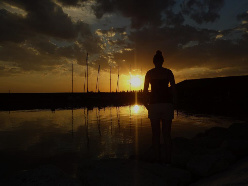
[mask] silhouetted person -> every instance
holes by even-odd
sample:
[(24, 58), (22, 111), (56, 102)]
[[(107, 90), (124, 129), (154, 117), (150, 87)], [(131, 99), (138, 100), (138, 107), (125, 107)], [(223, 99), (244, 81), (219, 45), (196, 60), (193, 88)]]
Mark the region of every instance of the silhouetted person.
[[(171, 161), (171, 129), (172, 119), (174, 119), (173, 97), (175, 94), (175, 81), (174, 76), (171, 70), (166, 68), (162, 67), (164, 60), (162, 52), (158, 50), (155, 55), (153, 59), (153, 64), (154, 62), (155, 67), (147, 72), (145, 78), (144, 89), (145, 101), (145, 105), (148, 110), (148, 117), (150, 118), (152, 129), (152, 145), (155, 152), (156, 158), (159, 162), (161, 160), (160, 153), (160, 134), (161, 132), (160, 121), (162, 121), (162, 132), (164, 140), (165, 148), (165, 163), (170, 165)], [(149, 84), (151, 84), (151, 92), (149, 97), (148, 90)], [(171, 87), (169, 89), (169, 83)]]

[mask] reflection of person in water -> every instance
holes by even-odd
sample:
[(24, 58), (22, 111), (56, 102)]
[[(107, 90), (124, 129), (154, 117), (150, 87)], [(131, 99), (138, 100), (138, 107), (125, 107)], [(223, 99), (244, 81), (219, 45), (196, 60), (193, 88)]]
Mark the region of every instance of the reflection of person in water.
[[(153, 64), (154, 62), (155, 67), (147, 72), (145, 77), (144, 90), (145, 98), (145, 103), (144, 103), (148, 110), (148, 117), (150, 118), (152, 129), (152, 144), (155, 151), (157, 161), (160, 161), (160, 121), (162, 121), (162, 132), (164, 140), (165, 148), (165, 163), (170, 165), (171, 161), (171, 129), (172, 119), (174, 118), (173, 97), (175, 97), (175, 83), (174, 76), (171, 70), (166, 68), (162, 67), (164, 60), (162, 52), (158, 50), (155, 55), (153, 59)], [(151, 85), (151, 93), (148, 97), (148, 88), (150, 83)], [(170, 88), (168, 87), (170, 83)]]

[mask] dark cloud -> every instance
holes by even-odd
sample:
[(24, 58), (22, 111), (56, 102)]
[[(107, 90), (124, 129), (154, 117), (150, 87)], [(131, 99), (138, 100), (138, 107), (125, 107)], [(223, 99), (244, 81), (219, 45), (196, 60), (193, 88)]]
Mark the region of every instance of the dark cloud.
[(208, 43), (204, 43), (200, 45), (195, 46), (184, 49), (181, 49), (178, 51), (176, 56), (169, 56), (168, 63), (172, 64), (173, 68), (180, 69), (194, 67), (203, 67), (211, 69), (221, 69), (237, 67), (248, 67), (248, 54), (245, 52), (248, 48), (248, 46), (243, 41), (239, 43), (234, 43), (229, 40), (217, 40)]
[(238, 20), (247, 21), (248, 21), (248, 13), (246, 12), (240, 14), (238, 14), (237, 17)]
[[(22, 1), (6, 1), (6, 3), (11, 4), (20, 8), (21, 8), (27, 12), (27, 15), (23, 16), (8, 12), (7, 10), (1, 10), (0, 15), (0, 24), (2, 24), (5, 30), (1, 32), (4, 33), (5, 38), (15, 37), (15, 31), (18, 36), (29, 36), (35, 34), (42, 34), (56, 38), (63, 39), (67, 40), (72, 39), (72, 40), (77, 38), (79, 34), (83, 35), (91, 35), (91, 33), (89, 25), (80, 21), (76, 23), (72, 22), (71, 17), (68, 16), (68, 14), (64, 13), (61, 7), (53, 2), (52, 0), (39, 0), (35, 1), (31, 0)], [(18, 40), (22, 41), (22, 37)]]
[(94, 10), (95, 14), (98, 19), (102, 18), (102, 16), (106, 13), (112, 13), (114, 10), (115, 5), (114, 4), (111, 0), (97, 0), (96, 3), (96, 5), (93, 5), (92, 8)]
[[(17, 13), (10, 12), (5, 9), (0, 9), (0, 23), (1, 27), (0, 32), (0, 61), (9, 62), (22, 69), (27, 71), (32, 70), (40, 71), (41, 70), (47, 70), (67, 62), (67, 61), (76, 59), (80, 65), (82, 64), (83, 56), (85, 56), (87, 51), (93, 54), (97, 54), (101, 50), (98, 45), (100, 41), (98, 37), (91, 33), (90, 26), (82, 21), (72, 22), (71, 18), (66, 14), (63, 11), (61, 7), (50, 0), (36, 0), (38, 1), (27, 0), (23, 1), (19, 0), (15, 1), (5, 1), (6, 3), (17, 7), (25, 11), (26, 15), (17, 14)], [(65, 47), (63, 43), (66, 43)]]
[(0, 32), (0, 42), (8, 41), (17, 42), (21, 42), (25, 40), (34, 35), (35, 34), (30, 31), (30, 27), (26, 24), (25, 23), (25, 18), (22, 16), (15, 14), (11, 13), (4, 9), (1, 9), (0, 12), (0, 23), (1, 27)]
[(61, 3), (65, 6), (79, 6), (81, 2), (84, 2), (88, 0), (59, 0), (57, 1)]
[(179, 13), (175, 13), (171, 10), (169, 10), (165, 12), (166, 17), (165, 21), (166, 25), (177, 25), (175, 26), (182, 25), (184, 22), (184, 18), (181, 12)]
[[(126, 73), (130, 72), (129, 71), (129, 65), (131, 64), (133, 69), (134, 68), (140, 69), (142, 66), (144, 70), (153, 67), (152, 58), (155, 53), (158, 49), (162, 50), (167, 61), (175, 56), (179, 55), (184, 50), (182, 47), (192, 41), (197, 41), (198, 45), (201, 45), (206, 42), (209, 42), (214, 39), (217, 32), (208, 30), (198, 30), (192, 27), (188, 26), (179, 26), (175, 27), (153, 28), (154, 29), (148, 28), (131, 32), (129, 39), (130, 43), (125, 45), (123, 44), (124, 49), (122, 52), (118, 52), (114, 53), (114, 59), (118, 64), (120, 66), (124, 68)], [(183, 68), (188, 65), (192, 66), (193, 64), (189, 64), (185, 63), (181, 65), (182, 61), (173, 61), (173, 63), (168, 62), (169, 66), (175, 68)], [(199, 57), (195, 56), (196, 59), (201, 59), (203, 54), (201, 53)], [(194, 56), (191, 57), (194, 58)]]
[(153, 29), (153, 30), (149, 28), (132, 32), (129, 38), (133, 43), (132, 48), (135, 50), (115, 54), (115, 59), (120, 61), (125, 60), (127, 64), (132, 64), (133, 68), (139, 68), (147, 69), (153, 67), (152, 59), (157, 49), (162, 50), (165, 58), (165, 67), (172, 68), (176, 70), (191, 68), (206, 68), (215, 70), (220, 69), (242, 67), (248, 69), (248, 48), (247, 42), (248, 43), (247, 37), (236, 41), (223, 39), (216, 39), (216, 37), (219, 33), (217, 31), (204, 29), (198, 29), (188, 26), (180, 26), (176, 27), (168, 27)]
[(237, 15), (237, 19), (243, 22), (241, 24), (239, 27), (240, 30), (241, 28), (244, 32), (244, 37), (248, 37), (248, 12), (244, 12), (244, 13)]
[(155, 1), (145, 0), (134, 0), (136, 1), (130, 0), (121, 1), (119, 0), (96, 0), (97, 4), (93, 6), (93, 9), (97, 17), (97, 18), (101, 18), (105, 13), (114, 13), (112, 12), (118, 13), (118, 12), (122, 14), (122, 15), (131, 19), (131, 24), (132, 28), (140, 28), (147, 25), (152, 26), (160, 26), (163, 22), (161, 15), (163, 13), (169, 8), (170, 8), (175, 4), (175, 0), (159, 0)]
[(77, 27), (78, 26), (74, 24), (69, 16), (63, 12), (62, 8), (51, 1), (50, 0), (46, 0), (44, 1), (30, 1), (27, 3), (23, 5), (25, 5), (25, 9), (28, 13), (26, 19), (27, 23), (32, 26), (32, 27), (36, 32), (52, 36), (52, 37), (56, 37), (66, 39), (72, 39), (76, 37), (78, 32)]
[(205, 30), (198, 30), (192, 27), (188, 26), (179, 26), (177, 27), (168, 27), (160, 28), (148, 29), (144, 29), (140, 31), (133, 32), (130, 36), (131, 41), (135, 42), (136, 46), (137, 52), (141, 51), (140, 55), (148, 53), (152, 53), (150, 51), (154, 52), (158, 49), (163, 49), (166, 53), (167, 57), (169, 55), (176, 55), (177, 49), (178, 51), (179, 46), (184, 45), (191, 41), (198, 41), (199, 43), (200, 44), (205, 42), (209, 42), (213, 36), (216, 32), (215, 31)]
[(182, 11), (183, 13), (190, 16), (190, 18), (191, 18), (199, 24), (211, 22), (213, 22), (220, 17), (220, 16), (219, 12), (224, 5), (224, 0), (184, 0), (184, 1), (181, 5)]

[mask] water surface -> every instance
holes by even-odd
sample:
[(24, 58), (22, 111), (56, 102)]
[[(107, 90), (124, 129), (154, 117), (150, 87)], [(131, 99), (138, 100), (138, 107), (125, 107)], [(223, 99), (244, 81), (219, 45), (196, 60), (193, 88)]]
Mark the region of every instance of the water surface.
[[(136, 105), (131, 106), (97, 108), (89, 109), (85, 108), (69, 110), (56, 110), (54, 113), (49, 110), (37, 110), (15, 111), (8, 112), (4, 111), (0, 112), (0, 141), (1, 161), (6, 169), (11, 172), (14, 169), (23, 169), (42, 164), (54, 164), (70, 173), (72, 173), (77, 165), (82, 159), (93, 158), (101, 159), (102, 158), (128, 158), (136, 151), (141, 151), (151, 146), (151, 131), (150, 122), (147, 116), (147, 111), (144, 106)], [(213, 116), (187, 115), (180, 111), (178, 116), (175, 114), (172, 127), (172, 137), (185, 137), (190, 138), (194, 136), (198, 133), (215, 126), (227, 127), (236, 121), (230, 118)]]

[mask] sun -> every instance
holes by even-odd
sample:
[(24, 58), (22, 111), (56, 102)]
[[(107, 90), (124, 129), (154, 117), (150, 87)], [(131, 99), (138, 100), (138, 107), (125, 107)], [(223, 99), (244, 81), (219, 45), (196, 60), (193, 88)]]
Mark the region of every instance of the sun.
[(133, 77), (131, 79), (131, 85), (134, 87), (140, 87), (141, 83), (141, 79), (137, 76)]

